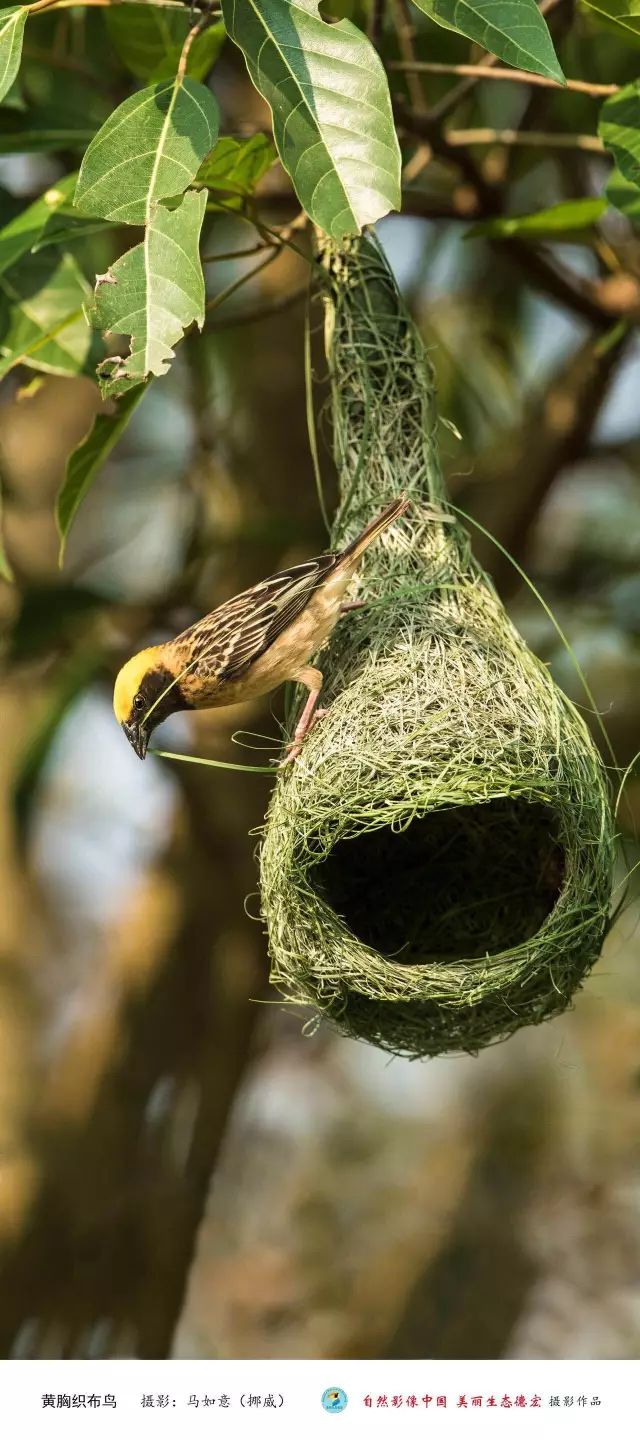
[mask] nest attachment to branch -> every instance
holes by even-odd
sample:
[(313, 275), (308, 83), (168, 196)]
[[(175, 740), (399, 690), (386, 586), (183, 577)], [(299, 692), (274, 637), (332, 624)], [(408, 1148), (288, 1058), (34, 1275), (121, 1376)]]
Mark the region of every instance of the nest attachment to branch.
[(261, 889), (275, 984), (290, 1000), (310, 1004), (345, 1032), (395, 1053), (417, 1056), (476, 1050), (563, 1010), (598, 956), (605, 932), (612, 884), (613, 837), (607, 787), (600, 760), (583, 719), (515, 631), (483, 570), (472, 560), (467, 533), (448, 511), (437, 455), (433, 375), (423, 345), (377, 243), (367, 236), (339, 250), (328, 243), (321, 253), (325, 275), (326, 345), (332, 392), (333, 448), (342, 486), (331, 547), (340, 548), (401, 490), (411, 497), (411, 509), (366, 552), (354, 596), (367, 604), (342, 619), (320, 661), (329, 711), (308, 736), (299, 761), (280, 772), (269, 809), (261, 849)]

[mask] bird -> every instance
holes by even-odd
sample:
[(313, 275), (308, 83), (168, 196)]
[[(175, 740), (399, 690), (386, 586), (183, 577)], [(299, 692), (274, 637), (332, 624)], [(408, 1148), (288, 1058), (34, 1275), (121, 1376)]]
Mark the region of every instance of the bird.
[(113, 702), (115, 716), (137, 756), (144, 760), (153, 730), (173, 712), (219, 707), (243, 702), (266, 694), (289, 679), (305, 686), (309, 694), (288, 749), (287, 762), (298, 758), (306, 735), (323, 712), (317, 709), (324, 679), (320, 670), (308, 663), (325, 646), (341, 614), (363, 602), (345, 602), (345, 595), (365, 550), (409, 507), (407, 496), (403, 493), (379, 513), (345, 549), (320, 556), (282, 570), (225, 602), (169, 642), (143, 649), (124, 664), (115, 681)]

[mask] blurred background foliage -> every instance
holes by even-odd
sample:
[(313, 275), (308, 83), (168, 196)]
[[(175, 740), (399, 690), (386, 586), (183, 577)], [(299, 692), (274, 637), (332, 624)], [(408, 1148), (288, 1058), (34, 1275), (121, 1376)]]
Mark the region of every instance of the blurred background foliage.
[[(103, 405), (92, 378), (15, 365), (0, 390), (3, 549), (0, 807), (0, 1345), (3, 1356), (638, 1356), (640, 1342), (640, 942), (634, 890), (572, 1012), (480, 1055), (412, 1065), (304, 1024), (269, 991), (251, 836), (264, 817), (269, 777), (135, 758), (112, 718), (111, 689), (116, 669), (133, 650), (173, 633), (236, 590), (325, 546), (307, 430), (304, 350), (306, 258), (283, 244), (274, 263), (247, 280), (255, 258), (223, 259), (205, 267), (210, 313), (203, 335), (189, 333), (168, 376), (150, 387), (81, 507), (60, 570), (53, 504), (69, 457)], [(426, 338), (438, 373), (443, 458), (452, 495), (523, 566), (552, 609), (587, 677), (623, 769), (640, 747), (640, 678), (640, 245), (631, 220), (610, 209), (595, 222), (547, 239), (468, 234), (472, 226), (600, 195), (611, 165), (595, 138), (599, 99), (513, 81), (389, 69), (404, 158), (404, 213), (381, 222), (380, 236)], [(19, 84), (0, 107), (1, 225), (76, 165), (91, 135), (134, 84), (114, 13), (69, 8), (29, 21)], [(633, 80), (640, 67), (637, 34), (570, 0), (556, 0), (547, 17), (566, 74), (609, 86)], [(401, 4), (326, 0), (323, 13), (355, 15), (392, 67), (413, 56), (445, 67), (478, 59), (478, 48)], [(262, 703), (166, 723), (166, 749), (261, 764), (265, 753), (232, 745), (232, 734), (276, 754), (283, 696)], [(522, 576), (483, 533), (473, 539), (524, 634), (574, 700), (585, 702), (572, 657)], [(227, 255), (256, 241), (246, 214), (277, 230), (294, 220), (298, 207), (283, 170), (272, 164), (250, 202), (208, 213), (203, 254)], [(221, 106), (223, 135), (239, 139), (268, 129), (268, 112), (249, 83), (241, 56), (221, 37), (209, 81)], [(74, 226), (71, 257), (82, 289), (123, 250), (117, 227)], [(640, 785), (631, 775), (619, 816), (627, 847), (619, 877), (637, 857)], [(310, 312), (317, 409), (322, 407), (321, 317)], [(445, 138), (452, 128), (493, 133), (467, 144)], [(329, 508), (334, 494), (326, 444), (320, 455)], [(512, 131), (543, 136), (531, 145), (498, 139)], [(55, 264), (46, 247), (33, 266)]]

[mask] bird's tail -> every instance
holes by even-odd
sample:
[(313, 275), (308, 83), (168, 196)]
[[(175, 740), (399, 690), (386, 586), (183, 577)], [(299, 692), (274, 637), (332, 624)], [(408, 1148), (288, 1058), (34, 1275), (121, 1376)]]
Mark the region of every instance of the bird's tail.
[(355, 540), (350, 543), (340, 554), (338, 564), (347, 561), (353, 563), (378, 536), (385, 529), (406, 511), (410, 503), (405, 494), (401, 494), (392, 502), (375, 518), (368, 524)]

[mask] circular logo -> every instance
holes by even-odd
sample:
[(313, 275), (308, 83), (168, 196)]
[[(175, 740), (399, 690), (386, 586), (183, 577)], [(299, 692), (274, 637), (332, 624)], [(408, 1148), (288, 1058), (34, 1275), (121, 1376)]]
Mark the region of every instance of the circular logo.
[(324, 1391), (322, 1395), (321, 1402), (325, 1411), (333, 1413), (339, 1413), (345, 1410), (348, 1402), (348, 1398), (344, 1390), (340, 1388), (329, 1388)]

